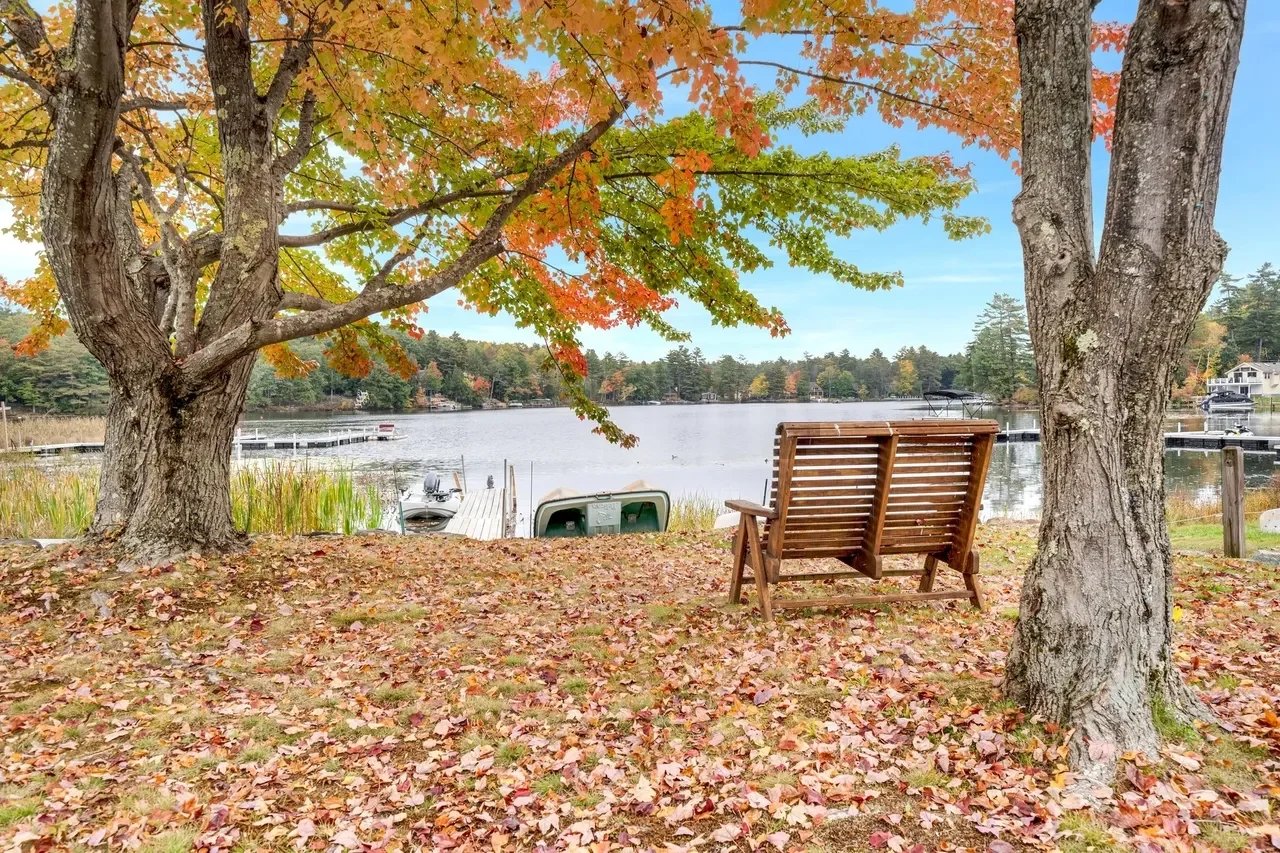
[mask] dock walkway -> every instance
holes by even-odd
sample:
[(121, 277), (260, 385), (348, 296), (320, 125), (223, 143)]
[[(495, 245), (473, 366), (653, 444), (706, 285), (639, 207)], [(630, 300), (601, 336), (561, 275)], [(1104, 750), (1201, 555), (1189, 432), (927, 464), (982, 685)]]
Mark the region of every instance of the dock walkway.
[(464, 495), (459, 510), (448, 522), (443, 531), (445, 534), (458, 535), (477, 540), (490, 540), (503, 538), (504, 528), (504, 520), (502, 490), (495, 488), (471, 492)]
[[(233, 442), (233, 450), (245, 451), (270, 450), (297, 450), (320, 449), (377, 441), (389, 441), (405, 438), (400, 434), (371, 431), (361, 431), (304, 436), (294, 434), (290, 436), (269, 437), (238, 435)], [(64, 453), (101, 453), (104, 447), (103, 442), (78, 442), (22, 447), (0, 452), (13, 452), (28, 453), (40, 456), (52, 456)]]
[[(1227, 447), (1239, 447), (1246, 453), (1275, 454), (1280, 465), (1280, 436), (1266, 436), (1247, 434), (1239, 435), (1216, 432), (1204, 432), (1182, 431), (1164, 433), (1164, 442), (1166, 449), (1221, 450)], [(996, 439), (998, 443), (1015, 443), (1038, 442), (1040, 438), (1040, 429), (1021, 429), (998, 432)]]
[(451, 535), (458, 535), (477, 540), (492, 540), (512, 537), (515, 531), (516, 515), (515, 468), (504, 461), (503, 485), (465, 493), (459, 510), (448, 522), (442, 532)]

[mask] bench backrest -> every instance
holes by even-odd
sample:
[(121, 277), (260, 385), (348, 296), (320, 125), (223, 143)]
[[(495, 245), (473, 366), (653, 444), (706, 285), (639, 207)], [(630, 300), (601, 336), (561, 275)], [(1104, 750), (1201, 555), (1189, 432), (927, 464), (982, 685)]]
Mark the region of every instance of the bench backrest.
[(970, 550), (992, 445), (999, 428), (995, 421), (941, 419), (888, 422), (785, 422), (778, 424), (775, 444), (773, 484), (770, 502), (779, 515), (765, 526), (766, 553), (780, 559), (829, 557), (846, 558), (859, 554), (931, 553), (962, 557)]

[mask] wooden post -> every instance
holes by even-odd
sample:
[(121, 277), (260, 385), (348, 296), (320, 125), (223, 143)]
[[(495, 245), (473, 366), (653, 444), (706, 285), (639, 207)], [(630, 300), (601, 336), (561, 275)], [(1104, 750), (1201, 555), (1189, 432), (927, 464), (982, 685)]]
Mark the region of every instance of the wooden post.
[(3, 449), (9, 449), (9, 433), (7, 421), (7, 413), (8, 409), (7, 405), (4, 401), (0, 401), (0, 418), (3, 422), (3, 430), (4, 440)]
[(1222, 488), (1221, 492), (1224, 542), (1224, 557), (1245, 557), (1246, 549), (1244, 507), (1244, 467), (1243, 450), (1239, 447), (1225, 447), (1222, 451)]

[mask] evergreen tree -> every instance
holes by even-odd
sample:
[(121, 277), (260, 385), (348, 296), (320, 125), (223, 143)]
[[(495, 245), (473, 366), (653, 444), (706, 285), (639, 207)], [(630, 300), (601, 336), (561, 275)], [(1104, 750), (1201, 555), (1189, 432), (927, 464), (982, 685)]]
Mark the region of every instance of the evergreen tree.
[(1025, 312), (1021, 302), (1007, 294), (999, 293), (994, 296), (978, 319), (974, 327), (975, 335), (967, 350), (971, 390), (985, 393), (999, 400), (1011, 400), (1019, 389), (1034, 385), (1034, 367)]
[(1223, 363), (1229, 365), (1236, 363), (1241, 354), (1250, 354), (1255, 361), (1280, 361), (1280, 272), (1269, 263), (1265, 263), (1255, 272), (1243, 280), (1224, 274), (1219, 280), (1222, 296), (1212, 309), (1212, 317), (1222, 324), (1226, 331), (1222, 356)]

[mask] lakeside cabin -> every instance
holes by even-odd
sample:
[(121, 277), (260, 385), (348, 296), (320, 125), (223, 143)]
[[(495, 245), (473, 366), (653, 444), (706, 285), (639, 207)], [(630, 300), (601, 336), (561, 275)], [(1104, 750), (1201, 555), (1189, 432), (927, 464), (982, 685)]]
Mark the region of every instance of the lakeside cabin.
[(1217, 393), (1231, 393), (1255, 398), (1261, 396), (1280, 395), (1280, 362), (1242, 362), (1229, 369), (1224, 376), (1208, 380), (1208, 391), (1210, 395)]

